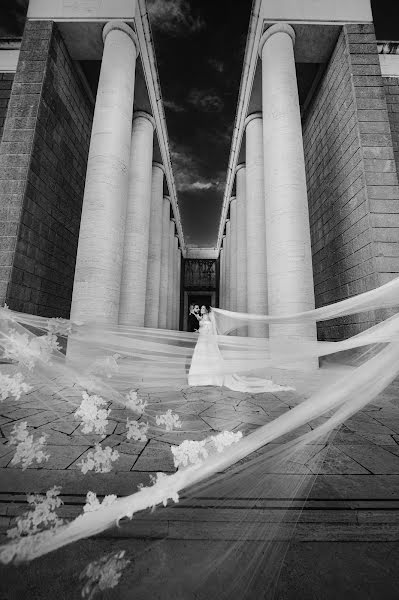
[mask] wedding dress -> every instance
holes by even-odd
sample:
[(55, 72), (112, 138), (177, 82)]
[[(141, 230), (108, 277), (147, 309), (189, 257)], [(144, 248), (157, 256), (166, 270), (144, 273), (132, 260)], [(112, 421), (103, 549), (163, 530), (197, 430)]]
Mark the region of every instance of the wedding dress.
[(246, 393), (259, 393), (294, 390), (292, 387), (286, 387), (275, 384), (273, 380), (234, 374), (226, 374), (225, 362), (218, 345), (218, 334), (215, 320), (212, 312), (203, 315), (199, 325), (199, 337), (193, 353), (191, 364), (188, 376), (188, 382), (189, 386), (210, 386), (225, 387), (234, 391)]

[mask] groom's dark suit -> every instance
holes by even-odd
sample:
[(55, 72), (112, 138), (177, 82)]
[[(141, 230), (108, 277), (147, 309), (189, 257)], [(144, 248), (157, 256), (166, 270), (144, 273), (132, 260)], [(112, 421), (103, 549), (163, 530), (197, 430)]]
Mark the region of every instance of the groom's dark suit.
[(191, 332), (197, 331), (199, 327), (199, 323), (198, 320), (195, 316), (194, 314), (190, 313), (188, 317), (188, 331)]

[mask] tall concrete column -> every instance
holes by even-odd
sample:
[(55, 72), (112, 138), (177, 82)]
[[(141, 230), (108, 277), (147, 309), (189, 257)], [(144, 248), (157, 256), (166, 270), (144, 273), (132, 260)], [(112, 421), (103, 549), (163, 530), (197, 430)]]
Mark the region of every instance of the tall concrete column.
[[(245, 123), (246, 131), (246, 228), (247, 268), (247, 312), (253, 314), (261, 314), (266, 315), (268, 310), (267, 299), (267, 280), (265, 235), (266, 237), (264, 191), (264, 172), (263, 136), (262, 113), (255, 113), (248, 116)], [(248, 335), (254, 337), (266, 337), (268, 330), (266, 325), (255, 323), (248, 325)]]
[(142, 111), (135, 113), (133, 123), (131, 156), (129, 172), (129, 185), (123, 256), (123, 261), (119, 315), (119, 324), (124, 325), (144, 326), (146, 299), (147, 271), (151, 201), (151, 187), (153, 148), (153, 139), (155, 122), (152, 116)]
[[(284, 22), (270, 27), (261, 38), (259, 51), (262, 59), (263, 121), (265, 147), (264, 154), (267, 262), (268, 276), (268, 301), (270, 314), (288, 314), (314, 309), (314, 289), (305, 167), (300, 111), (294, 54), (295, 33), (292, 27)], [(272, 325), (270, 331), (272, 335), (278, 337), (285, 336), (313, 340), (316, 336), (315, 325)]]
[(237, 166), (236, 177), (236, 199), (237, 203), (236, 207), (237, 225), (237, 312), (247, 312), (247, 249), (246, 200), (246, 170), (245, 165), (241, 164)]
[(230, 239), (230, 306), (231, 306), (230, 310), (235, 311), (237, 310), (237, 202), (235, 197), (232, 197), (230, 203), (230, 222), (231, 226)]
[(180, 319), (181, 297), (181, 269), (182, 253), (180, 247), (177, 252), (177, 290), (176, 313), (176, 329), (180, 331)]
[(229, 219), (226, 223), (226, 243), (225, 266), (225, 271), (226, 275), (225, 282), (225, 310), (231, 310), (230, 292), (231, 286), (230, 270), (231, 264), (230, 238), (231, 236), (231, 224)]
[(162, 230), (163, 181), (164, 179), (164, 168), (162, 164), (153, 162), (152, 171), (151, 204), (150, 223), (148, 252), (147, 279), (146, 288), (146, 305), (144, 326), (152, 328), (158, 328), (160, 292), (161, 266)]
[(177, 288), (178, 266), (177, 262), (178, 246), (178, 238), (175, 234), (174, 240), (173, 263), (173, 293), (172, 316), (172, 329), (177, 330)]
[(171, 330), (172, 326), (173, 304), (173, 287), (174, 265), (174, 246), (175, 224), (174, 220), (169, 220), (169, 235), (168, 258), (168, 273), (167, 304), (167, 315), (166, 328)]
[(103, 29), (104, 49), (95, 107), (85, 185), (70, 318), (74, 320), (94, 320), (114, 324), (118, 322), (119, 305), (128, 180), (128, 169), (130, 156), (136, 58), (139, 50), (138, 40), (131, 28), (121, 21), (110, 21)]
[(161, 256), (161, 267), (160, 290), (159, 312), (158, 327), (166, 329), (167, 317), (168, 284), (169, 280), (169, 237), (170, 225), (169, 227), (170, 219), (170, 201), (168, 197), (163, 197), (162, 214), (162, 233)]
[(224, 270), (225, 266), (224, 247), (222, 246), (220, 250), (219, 259), (219, 306), (220, 308), (224, 308)]

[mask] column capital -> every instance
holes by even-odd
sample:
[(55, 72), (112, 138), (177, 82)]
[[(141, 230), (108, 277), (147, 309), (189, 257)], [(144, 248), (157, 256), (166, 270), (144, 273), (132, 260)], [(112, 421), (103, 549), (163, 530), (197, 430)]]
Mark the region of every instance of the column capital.
[(263, 113), (261, 112), (256, 112), (249, 114), (246, 118), (244, 124), (245, 128), (252, 120), (257, 119), (262, 119), (263, 117)]
[(164, 175), (166, 173), (165, 168), (163, 164), (155, 161), (153, 161), (152, 166), (154, 168), (158, 168), (163, 171)]
[(260, 58), (262, 58), (262, 51), (265, 44), (274, 34), (279, 33), (284, 33), (291, 37), (293, 45), (295, 45), (295, 32), (292, 26), (287, 23), (283, 22), (281, 23), (277, 23), (268, 28), (263, 34), (260, 40), (259, 44), (259, 48), (258, 50)]
[(235, 171), (236, 175), (238, 172), (238, 171), (244, 168), (246, 168), (246, 164), (245, 163), (241, 163), (237, 165)]
[(154, 131), (156, 126), (154, 117), (148, 113), (144, 111), (135, 111), (133, 114), (133, 120), (135, 120), (137, 118), (144, 118), (148, 120), (151, 124), (151, 126), (152, 124)]
[(139, 54), (140, 50), (139, 45), (139, 41), (137, 36), (133, 29), (122, 20), (115, 19), (107, 22), (103, 28), (102, 35), (103, 40), (104, 44), (107, 36), (111, 31), (115, 30), (119, 30), (123, 32), (129, 36), (133, 42), (135, 46), (137, 55)]

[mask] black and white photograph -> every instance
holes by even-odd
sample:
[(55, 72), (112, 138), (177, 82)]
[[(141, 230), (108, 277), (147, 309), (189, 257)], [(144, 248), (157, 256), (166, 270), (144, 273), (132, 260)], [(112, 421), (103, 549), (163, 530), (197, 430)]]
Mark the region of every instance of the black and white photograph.
[(399, 600), (399, 22), (395, 0), (0, 0), (0, 600)]

